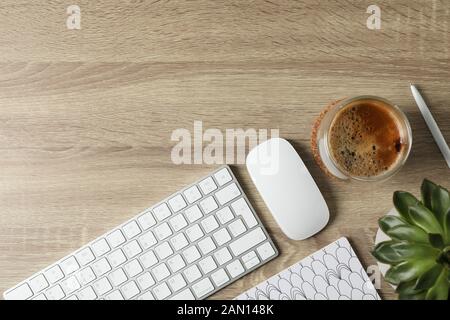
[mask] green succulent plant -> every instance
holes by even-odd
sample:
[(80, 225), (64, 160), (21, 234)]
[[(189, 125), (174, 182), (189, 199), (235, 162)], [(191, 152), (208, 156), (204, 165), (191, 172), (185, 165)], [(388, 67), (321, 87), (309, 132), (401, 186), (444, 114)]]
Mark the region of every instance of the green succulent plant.
[(389, 215), (379, 219), (379, 225), (382, 231), (389, 236), (392, 240), (378, 243), (372, 253), (377, 260), (390, 266), (385, 276), (386, 281), (397, 286), (396, 291), (399, 295), (399, 299), (414, 299), (449, 300), (450, 273), (450, 195), (448, 190), (425, 179), (421, 187), (421, 201), (408, 192), (398, 191), (394, 193), (393, 198), (394, 205), (400, 216)]

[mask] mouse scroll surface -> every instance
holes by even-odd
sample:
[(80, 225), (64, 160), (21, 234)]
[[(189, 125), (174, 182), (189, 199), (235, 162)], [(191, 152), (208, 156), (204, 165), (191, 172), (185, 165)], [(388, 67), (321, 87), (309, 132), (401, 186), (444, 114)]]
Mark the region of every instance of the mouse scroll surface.
[(305, 239), (317, 233), (327, 224), (329, 217), (329, 211), (324, 199), (312, 177), (298, 154), (288, 141), (280, 138), (275, 138), (262, 143), (251, 151), (247, 158), (247, 168), (253, 181), (266, 204), (282, 230), (288, 237), (294, 240), (300, 240)]

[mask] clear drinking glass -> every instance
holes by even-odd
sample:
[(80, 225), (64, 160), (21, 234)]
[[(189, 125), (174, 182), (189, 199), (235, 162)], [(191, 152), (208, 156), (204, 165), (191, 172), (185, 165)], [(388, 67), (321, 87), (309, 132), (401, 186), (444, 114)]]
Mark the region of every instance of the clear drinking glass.
[[(366, 95), (368, 96), (359, 96), (346, 99), (337, 103), (326, 112), (321, 121), (317, 131), (316, 140), (320, 159), (325, 167), (331, 174), (340, 179), (346, 180), (350, 179), (364, 181), (380, 181), (388, 178), (400, 170), (406, 161), (410, 152), (412, 144), (412, 134), (410, 124), (405, 114), (395, 105), (389, 101), (379, 97)], [(330, 147), (330, 131), (334, 121), (341, 110), (357, 103), (367, 103), (372, 100), (375, 103), (382, 103), (395, 121), (399, 132), (402, 146), (401, 150), (395, 162), (386, 170), (376, 175), (353, 175), (340, 164), (334, 157)]]

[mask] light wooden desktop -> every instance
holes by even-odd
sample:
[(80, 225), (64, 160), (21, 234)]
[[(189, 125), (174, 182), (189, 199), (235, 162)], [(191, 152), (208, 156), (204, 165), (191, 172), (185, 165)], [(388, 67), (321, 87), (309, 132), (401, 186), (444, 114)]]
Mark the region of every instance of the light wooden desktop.
[[(446, 139), (450, 142), (450, 67), (449, 44), (450, 2), (409, 0), (377, 1), (382, 10), (382, 30), (369, 30), (366, 26), (368, 1), (300, 1), (76, 1), (81, 8), (81, 30), (67, 30), (65, 9), (71, 1), (53, 1), (49, 4), (3, 0), (0, 9), (0, 287), (1, 292), (136, 214), (140, 211), (206, 174), (216, 166), (196, 165), (173, 165), (170, 156), (172, 147), (171, 132), (179, 127), (193, 130), (193, 121), (202, 120), (204, 128), (280, 129), (280, 134), (292, 142), (315, 178), (331, 210), (331, 222), (322, 232), (305, 241), (290, 241), (280, 231), (249, 178), (244, 165), (231, 166), (282, 253), (278, 258), (216, 294), (212, 298), (231, 298), (340, 237), (347, 236), (366, 267), (375, 263), (369, 252), (372, 248), (379, 218), (392, 207), (391, 194), (400, 188), (417, 194), (423, 177), (450, 187), (449, 171), (422, 118), (409, 91), (410, 81), (419, 84)], [(390, 99), (407, 113), (413, 129), (413, 149), (406, 166), (390, 180), (375, 184), (347, 183), (328, 179), (313, 162), (309, 144), (310, 130), (316, 116), (332, 99), (361, 94), (374, 94)], [(384, 281), (380, 293), (384, 299), (396, 298), (393, 291)]]

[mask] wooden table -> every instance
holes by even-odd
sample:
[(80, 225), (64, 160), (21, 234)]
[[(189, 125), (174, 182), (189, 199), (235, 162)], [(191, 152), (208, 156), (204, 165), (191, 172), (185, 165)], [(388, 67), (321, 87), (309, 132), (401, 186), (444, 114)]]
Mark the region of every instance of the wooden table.
[[(281, 251), (280, 257), (216, 294), (214, 298), (231, 298), (340, 237), (347, 236), (366, 267), (375, 263), (369, 252), (372, 248), (379, 218), (392, 207), (391, 194), (399, 189), (417, 193), (424, 177), (450, 187), (449, 171), (410, 94), (409, 82), (419, 84), (446, 138), (450, 142), (450, 75), (449, 46), (450, 2), (442, 0), (378, 0), (382, 13), (381, 31), (366, 28), (367, 8), (373, 1), (238, 1), (76, 1), (81, 9), (81, 30), (67, 30), (65, 8), (74, 2), (56, 0), (44, 5), (35, 1), (3, 0), (0, 8), (0, 292), (4, 290), (210, 171), (214, 166), (173, 164), (170, 157), (172, 148), (171, 133), (178, 128), (193, 129), (194, 120), (202, 120), (204, 128), (280, 129), (280, 135), (292, 141), (316, 180), (330, 207), (331, 221), (325, 230), (305, 241), (290, 241), (282, 234), (250, 180), (244, 164), (232, 168)], [(390, 181), (374, 184), (348, 183), (329, 180), (315, 165), (309, 148), (310, 130), (315, 117), (332, 99), (359, 94), (381, 95), (397, 103), (407, 114), (412, 125), (414, 138), (412, 153), (405, 167)], [(381, 291), (383, 298), (395, 298), (393, 291), (384, 282)]]

